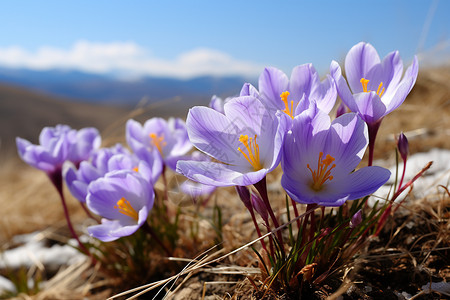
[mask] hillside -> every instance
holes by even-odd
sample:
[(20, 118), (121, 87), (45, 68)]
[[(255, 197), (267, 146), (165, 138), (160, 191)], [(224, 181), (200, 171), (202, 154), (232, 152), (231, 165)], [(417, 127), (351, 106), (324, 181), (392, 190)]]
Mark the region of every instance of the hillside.
[(36, 143), (41, 129), (45, 126), (53, 126), (59, 123), (67, 124), (74, 128), (80, 128), (89, 126), (93, 126), (103, 131), (116, 122), (127, 116), (130, 111), (125, 108), (96, 105), (78, 102), (73, 102), (47, 95), (29, 91), (22, 88), (0, 85), (0, 159), (9, 158), (15, 151), (15, 137), (19, 136)]

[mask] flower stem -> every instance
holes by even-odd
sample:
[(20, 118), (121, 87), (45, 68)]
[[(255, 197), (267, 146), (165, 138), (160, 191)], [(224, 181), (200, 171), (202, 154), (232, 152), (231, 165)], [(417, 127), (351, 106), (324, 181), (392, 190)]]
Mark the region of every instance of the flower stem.
[(401, 189), (405, 175), (406, 171), (405, 173), (406, 169), (406, 164), (407, 160), (405, 159), (403, 162), (403, 169), (401, 178), (398, 188), (397, 192)]
[(374, 150), (375, 146), (375, 142), (378, 131), (381, 124), (382, 119), (372, 124), (368, 124), (369, 145), (369, 149), (368, 166), (372, 166), (373, 162)]
[(101, 223), (99, 219), (94, 216), (93, 216), (84, 203), (80, 202), (79, 202), (84, 211), (85, 211), (86, 215), (94, 220), (98, 223), (100, 224)]
[(311, 242), (314, 238), (315, 233), (316, 229), (315, 214), (315, 209), (317, 206), (317, 204), (308, 204), (306, 209), (307, 211), (312, 209), (311, 214), (310, 212), (311, 218), (310, 231), (310, 235), (309, 242)]
[(164, 164), (162, 169), (162, 173), (161, 173), (163, 181), (164, 187), (164, 199), (162, 200), (168, 200), (168, 184), (166, 176), (166, 165)]
[(297, 202), (291, 199), (291, 201), (293, 208), (295, 216), (298, 228), (299, 230), (301, 225), (300, 221), (299, 214), (297, 206)]
[[(265, 176), (262, 180), (254, 184), (255, 187), (258, 191), (265, 204), (271, 218), (274, 224), (275, 228), (279, 228), (279, 223), (273, 211), (268, 198), (267, 187), (266, 181), (266, 177)], [(277, 232), (277, 236), (281, 247), (284, 248), (283, 244), (284, 246), (282, 235), (280, 230), (278, 231)]]
[(73, 227), (70, 217), (66, 201), (63, 193), (62, 184), (62, 177), (61, 170), (56, 170), (56, 171), (48, 175), (49, 178), (55, 187), (56, 188), (61, 200), (65, 217), (69, 230), (70, 231), (72, 236), (78, 243), (79, 247), (86, 255), (90, 256), (95, 265), (96, 261), (88, 250), (80, 240)]
[[(249, 209), (250, 215), (251, 213), (252, 220), (254, 224), (256, 230), (259, 238), (261, 238), (262, 235), (260, 229), (256, 220), (256, 218), (253, 209)], [(260, 241), (263, 248), (266, 252), (267, 253), (269, 253), (267, 249), (266, 245), (263, 238)], [(274, 255), (273, 250), (274, 249), (271, 249), (271, 253), (272, 257)]]

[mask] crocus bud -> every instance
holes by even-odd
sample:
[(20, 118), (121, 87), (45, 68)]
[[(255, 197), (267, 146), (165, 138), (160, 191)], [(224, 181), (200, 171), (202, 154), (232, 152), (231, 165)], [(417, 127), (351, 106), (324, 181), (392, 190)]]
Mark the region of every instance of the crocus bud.
[(403, 161), (406, 162), (408, 153), (409, 153), (409, 144), (407, 139), (405, 135), (404, 135), (402, 131), (399, 136), (397, 141), (397, 145), (398, 149)]
[(260, 214), (263, 219), (267, 224), (268, 222), (268, 214), (267, 207), (259, 196), (259, 195), (252, 193), (251, 197), (251, 201), (254, 208), (257, 213)]
[(250, 198), (250, 193), (247, 187), (243, 186), (236, 186), (236, 190), (238, 193), (240, 198), (248, 210), (252, 210), (252, 206)]
[(336, 114), (336, 118), (337, 118), (342, 115), (346, 113), (346, 107), (343, 102), (341, 102), (337, 109)]
[(354, 228), (358, 226), (362, 221), (362, 211), (360, 210), (358, 210), (352, 218), (350, 224), (350, 228)]

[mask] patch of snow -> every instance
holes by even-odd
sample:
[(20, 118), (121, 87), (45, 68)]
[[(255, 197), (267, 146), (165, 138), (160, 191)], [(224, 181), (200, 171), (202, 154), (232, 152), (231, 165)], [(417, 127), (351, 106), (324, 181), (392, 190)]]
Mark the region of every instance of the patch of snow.
[(444, 295), (449, 296), (450, 296), (450, 282), (446, 282), (442, 281), (443, 282), (435, 282), (429, 283), (423, 286), (422, 285), (422, 290), (427, 293), (432, 293), (430, 292), (435, 291)]
[(14, 242), (23, 243), (21, 246), (7, 250), (0, 254), (0, 268), (10, 268), (14, 269), (22, 267), (26, 267), (28, 268), (34, 265), (52, 267), (57, 268), (63, 265), (67, 265), (75, 263), (85, 259), (87, 257), (74, 248), (68, 245), (60, 245), (56, 244), (50, 247), (46, 247), (41, 234), (37, 232), (31, 234), (15, 236), (13, 239)]
[(16, 288), (12, 281), (2, 276), (0, 276), (0, 295), (6, 292), (17, 293), (17, 289)]
[[(414, 154), (408, 157), (406, 165), (405, 177), (403, 183), (407, 183), (431, 161), (434, 163), (432, 165), (420, 178), (415, 181), (412, 193), (416, 198), (420, 198), (424, 197), (431, 192), (435, 192), (436, 187), (439, 185), (448, 186), (450, 182), (450, 150), (444, 149), (432, 149), (431, 151), (424, 153), (420, 153)], [(370, 205), (374, 204), (376, 200), (381, 200), (386, 199), (387, 195), (392, 196), (393, 192), (391, 190), (395, 181), (396, 169), (396, 165), (390, 167), (391, 177), (386, 184), (379, 189), (369, 200)], [(398, 173), (398, 183), (400, 180), (403, 169), (403, 162), (399, 162)], [(396, 200), (399, 201), (403, 199), (407, 194), (411, 188), (407, 188)]]

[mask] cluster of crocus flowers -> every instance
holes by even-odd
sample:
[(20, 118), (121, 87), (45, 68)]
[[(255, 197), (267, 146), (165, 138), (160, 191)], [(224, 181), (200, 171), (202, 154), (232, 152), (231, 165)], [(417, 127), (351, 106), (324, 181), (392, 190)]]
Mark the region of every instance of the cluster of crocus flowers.
[(187, 152), (191, 150), (192, 145), (188, 138), (186, 124), (180, 118), (171, 118), (167, 121), (161, 118), (151, 118), (142, 125), (138, 122), (132, 119), (127, 122), (126, 127), (126, 139), (128, 144), (138, 158), (152, 164), (154, 160), (155, 155), (160, 157), (165, 166), (175, 170), (177, 161), (182, 158)]
[(35, 145), (24, 139), (17, 137), (16, 142), (19, 155), (26, 163), (49, 174), (60, 173), (64, 162), (69, 161), (76, 165), (82, 161), (88, 159), (91, 153), (100, 147), (101, 139), (98, 130), (94, 128), (85, 128), (78, 131), (73, 129), (66, 125), (58, 125), (54, 127), (45, 127), (41, 132), (39, 138), (39, 145)]
[(335, 103), (337, 94), (335, 86), (330, 76), (321, 81), (318, 73), (312, 64), (305, 64), (295, 67), (292, 71), (290, 79), (279, 69), (272, 67), (265, 68), (259, 79), (259, 97), (266, 106), (275, 111), (280, 110), (292, 118), (309, 108), (311, 101), (315, 102), (319, 109), (329, 114)]
[(93, 128), (84, 128), (78, 131), (73, 129), (66, 125), (58, 125), (54, 127), (45, 127), (41, 132), (39, 138), (39, 145), (35, 145), (24, 139), (17, 137), (16, 141), (19, 157), (28, 164), (36, 168), (45, 172), (55, 187), (60, 197), (68, 227), (72, 235), (77, 241), (81, 249), (88, 255), (88, 251), (84, 246), (79, 239), (73, 227), (68, 210), (63, 192), (63, 166), (65, 162), (70, 162), (76, 166), (86, 159), (100, 146), (101, 138), (97, 129)]
[(150, 182), (156, 182), (156, 181), (161, 173), (162, 167), (161, 161), (157, 158), (153, 160), (152, 165), (149, 165), (146, 161), (140, 160), (133, 154), (128, 151), (125, 147), (120, 144), (114, 146), (109, 148), (102, 148), (92, 154), (91, 159), (81, 162), (78, 169), (74, 167), (68, 168), (64, 176), (68, 187), (72, 195), (81, 202), (86, 202), (88, 187), (90, 183), (99, 178), (104, 177), (108, 172), (123, 170), (133, 170), (140, 173)]
[[(266, 174), (275, 168), (281, 157), (283, 174), (282, 184), (289, 196), (296, 202), (329, 206), (338, 206), (349, 200), (361, 198), (374, 192), (389, 179), (389, 171), (379, 167), (357, 168), (368, 145), (373, 156), (374, 124), (378, 124), (383, 117), (401, 104), (415, 83), (418, 67), (416, 58), (403, 77), (403, 64), (397, 52), (392, 52), (382, 62), (371, 44), (361, 43), (351, 49), (346, 58), (346, 72), (351, 91), (336, 62), (331, 63), (331, 73), (322, 82), (312, 64), (306, 64), (295, 67), (289, 79), (281, 70), (271, 67), (266, 68), (260, 76), (258, 90), (250, 84), (244, 85), (238, 97), (227, 100), (225, 105), (217, 98), (213, 98), (210, 106), (215, 108), (195, 107), (190, 110), (187, 119), (188, 136), (195, 147), (213, 158), (213, 162), (178, 161), (177, 171), (194, 181), (217, 186), (240, 186), (257, 184), (263, 180)], [(354, 114), (346, 114), (342, 104), (338, 112), (338, 118), (332, 122), (328, 115), (335, 104), (337, 93)]]
[[(58, 125), (54, 127), (47, 127), (43, 129), (39, 138), (40, 145), (34, 145), (23, 139), (17, 137), (17, 146), (20, 157), (29, 164), (46, 172), (60, 194), (69, 228), (75, 238), (79, 241), (78, 237), (71, 223), (63, 192), (63, 182), (65, 181), (71, 193), (81, 204), (89, 217), (93, 217), (91, 211), (102, 218), (101, 223), (87, 229), (92, 236), (104, 241), (111, 241), (123, 236), (132, 234), (140, 227), (146, 224), (148, 214), (153, 206), (154, 198), (154, 185), (166, 165), (174, 168), (177, 160), (190, 150), (191, 145), (188, 139), (185, 123), (179, 119), (169, 119), (168, 122), (159, 118), (154, 118), (147, 121), (143, 127), (137, 122), (130, 119), (127, 124), (127, 140), (133, 153), (120, 144), (107, 148), (100, 148), (101, 138), (97, 128), (85, 128), (78, 131), (73, 129), (66, 125)], [(87, 249), (79, 242), (81, 247), (87, 253)], [(68, 165), (64, 167), (66, 161)]]
[[(17, 137), (18, 152), (24, 161), (48, 174), (62, 196), (62, 172), (65, 161), (71, 162), (64, 175), (66, 184), (73, 195), (92, 212), (101, 217), (101, 223), (88, 228), (89, 235), (106, 242), (133, 234), (142, 226), (152, 232), (147, 220), (153, 207), (165, 206), (168, 196), (165, 172), (169, 167), (188, 178), (178, 189), (194, 199), (209, 196), (217, 187), (235, 186), (241, 199), (250, 212), (258, 234), (262, 236), (256, 220), (256, 213), (261, 216), (268, 231), (272, 223), (278, 229), (279, 224), (268, 197), (266, 182), (266, 175), (281, 164), (282, 176), (280, 183), (293, 203), (327, 206), (342, 206), (346, 201), (362, 198), (373, 193), (389, 179), (390, 171), (372, 165), (371, 158), (367, 167), (358, 168), (367, 147), (373, 155), (374, 136), (383, 117), (400, 105), (411, 90), (417, 77), (418, 67), (416, 58), (403, 76), (403, 64), (397, 52), (392, 52), (381, 61), (376, 51), (370, 44), (360, 43), (350, 50), (345, 61), (346, 79), (342, 76), (340, 67), (336, 61), (331, 63), (331, 73), (322, 82), (312, 63), (294, 67), (290, 77), (274, 67), (265, 68), (259, 78), (258, 89), (248, 83), (244, 84), (238, 96), (223, 100), (214, 95), (208, 107), (198, 106), (190, 109), (186, 120), (153, 118), (143, 124), (131, 119), (126, 124), (126, 139), (129, 149), (119, 144), (112, 147), (99, 149), (101, 140), (97, 129), (88, 128), (77, 131), (63, 125), (43, 129), (38, 146)], [(262, 246), (273, 254), (275, 248), (284, 250), (283, 236), (279, 230), (277, 244), (271, 235), (268, 246), (262, 240)], [(165, 198), (155, 202), (154, 185), (160, 176), (164, 179)], [(341, 106), (334, 121), (329, 115), (335, 105), (338, 94), (352, 113), (345, 113), (345, 107)], [(361, 212), (351, 221), (354, 227), (361, 222)], [(189, 155), (193, 146), (200, 151)]]

